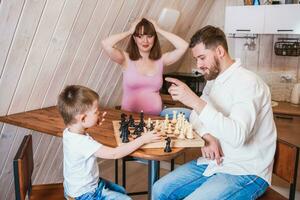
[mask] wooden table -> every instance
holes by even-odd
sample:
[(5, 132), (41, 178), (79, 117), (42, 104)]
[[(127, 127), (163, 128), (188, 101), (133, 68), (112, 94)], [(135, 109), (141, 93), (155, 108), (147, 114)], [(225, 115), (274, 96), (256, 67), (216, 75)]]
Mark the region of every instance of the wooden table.
[[(29, 129), (48, 134), (55, 136), (62, 137), (62, 133), (64, 128), (64, 124), (62, 119), (59, 114), (56, 106), (46, 108), (0, 117), (0, 122), (2, 122)], [(152, 184), (159, 178), (159, 161), (166, 161), (171, 160), (175, 158), (181, 154), (184, 150), (184, 148), (172, 148), (172, 153), (165, 153), (162, 148), (157, 148), (155, 149), (140, 149), (134, 152), (130, 155), (135, 157), (148, 160), (149, 165), (148, 194), (148, 198), (151, 199)], [(105, 111), (107, 112), (105, 120), (101, 126), (91, 128), (87, 131), (94, 139), (103, 144), (112, 147), (116, 147), (117, 145), (116, 140), (115, 142), (112, 120), (119, 120), (122, 112), (128, 114), (132, 114), (135, 119), (139, 119), (139, 114), (134, 113), (126, 112), (119, 110), (107, 108), (100, 108), (101, 112)], [(160, 119), (156, 116), (144, 115), (146, 120), (149, 116), (153, 119)]]

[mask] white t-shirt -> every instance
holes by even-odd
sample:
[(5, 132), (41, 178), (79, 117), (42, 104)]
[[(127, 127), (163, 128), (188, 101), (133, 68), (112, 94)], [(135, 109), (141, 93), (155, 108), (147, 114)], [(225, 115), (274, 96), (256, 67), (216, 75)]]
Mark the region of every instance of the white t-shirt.
[(97, 163), (97, 158), (93, 154), (103, 145), (99, 143), (87, 134), (83, 135), (71, 132), (66, 128), (63, 133), (63, 147), (64, 159), (63, 163), (64, 185), (64, 189), (66, 194), (71, 197), (78, 197), (85, 193), (90, 192), (95, 190), (98, 184), (99, 178), (99, 171)]
[(193, 110), (190, 116), (190, 120), (197, 132), (202, 136), (207, 132), (219, 139), (224, 155), (222, 165), (218, 166), (215, 161), (210, 161), (201, 156), (198, 160), (198, 164), (209, 164), (203, 175), (209, 176), (215, 173), (226, 173), (236, 175), (256, 175), (264, 179), (270, 184), (271, 180), (273, 162), (276, 146), (276, 139), (277, 135), (271, 104), (271, 95), (268, 86), (255, 74), (242, 67), (238, 59), (234, 64), (212, 81), (208, 81), (205, 87), (201, 98), (207, 102), (207, 104), (199, 115)]

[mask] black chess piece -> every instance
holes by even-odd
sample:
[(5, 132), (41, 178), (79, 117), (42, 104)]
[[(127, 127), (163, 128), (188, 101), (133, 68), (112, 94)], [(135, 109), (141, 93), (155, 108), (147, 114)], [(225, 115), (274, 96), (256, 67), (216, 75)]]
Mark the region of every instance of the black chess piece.
[(135, 127), (135, 123), (132, 115), (130, 115), (129, 118), (129, 127), (134, 128)]
[(164, 140), (166, 140), (166, 145), (164, 149), (164, 152), (168, 152), (167, 153), (172, 151), (171, 146), (170, 148), (171, 139), (172, 138), (168, 137)]
[[(122, 125), (126, 120), (127, 115), (124, 113), (122, 113), (121, 116), (121, 121), (119, 122), (120, 126), (119, 131), (121, 131)], [(121, 135), (120, 136), (121, 138)]]
[(122, 143), (128, 143), (129, 141), (128, 137), (130, 133), (128, 129), (128, 125), (129, 125), (128, 121), (126, 121), (122, 124), (120, 137), (122, 138)]
[(144, 116), (144, 114), (142, 110), (140, 113), (140, 120), (139, 125), (143, 127), (141, 128), (145, 127), (146, 123), (145, 125)]
[(144, 127), (140, 124), (139, 124), (135, 126), (134, 134), (138, 137), (140, 137), (142, 133), (144, 130), (143, 129)]
[(124, 119), (126, 119), (127, 115), (124, 113), (122, 113), (121, 116), (121, 120)]
[(154, 124), (152, 122), (150, 125), (149, 131), (153, 131), (154, 129)]

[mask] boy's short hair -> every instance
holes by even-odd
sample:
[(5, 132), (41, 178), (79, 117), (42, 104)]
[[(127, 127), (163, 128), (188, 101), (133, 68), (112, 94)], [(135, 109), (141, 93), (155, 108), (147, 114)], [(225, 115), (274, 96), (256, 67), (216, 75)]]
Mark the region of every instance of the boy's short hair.
[(68, 125), (74, 123), (75, 117), (78, 113), (79, 114), (86, 112), (93, 104), (96, 100), (99, 100), (99, 95), (94, 91), (86, 87), (78, 85), (68, 85), (60, 94), (58, 100), (58, 108), (61, 115), (64, 121), (65, 125)]
[(215, 48), (219, 45), (221, 45), (228, 53), (228, 45), (226, 39), (226, 37), (224, 33), (220, 28), (209, 25), (206, 26), (196, 32), (192, 37), (190, 41), (189, 47), (192, 48), (196, 46), (197, 44), (202, 43), (204, 44), (206, 49), (210, 49)]

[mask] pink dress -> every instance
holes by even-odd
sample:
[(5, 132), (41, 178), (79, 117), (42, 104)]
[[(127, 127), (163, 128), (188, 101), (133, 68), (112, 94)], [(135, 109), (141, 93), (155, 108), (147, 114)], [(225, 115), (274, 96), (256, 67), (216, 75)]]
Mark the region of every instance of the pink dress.
[(142, 109), (145, 114), (159, 115), (162, 109), (162, 101), (160, 96), (159, 91), (162, 86), (163, 82), (162, 73), (163, 75), (163, 66), (162, 59), (158, 59), (160, 60), (155, 61), (155, 66), (157, 69), (156, 74), (149, 76), (140, 74), (137, 69), (136, 62), (129, 59), (128, 67), (123, 71), (123, 90), (122, 105), (122, 110), (125, 110), (133, 112), (141, 112)]

